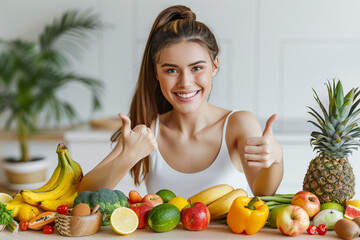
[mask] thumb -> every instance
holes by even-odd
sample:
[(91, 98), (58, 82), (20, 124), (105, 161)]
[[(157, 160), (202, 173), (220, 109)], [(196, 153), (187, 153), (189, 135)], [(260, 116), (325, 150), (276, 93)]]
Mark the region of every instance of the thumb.
[(263, 136), (272, 135), (273, 133), (273, 131), (272, 126), (275, 121), (278, 117), (278, 115), (277, 114), (273, 114), (267, 121), (266, 124), (263, 134)]
[(128, 135), (131, 131), (131, 121), (127, 115), (120, 113), (118, 115), (119, 117), (122, 121), (122, 129), (121, 131), (123, 135)]

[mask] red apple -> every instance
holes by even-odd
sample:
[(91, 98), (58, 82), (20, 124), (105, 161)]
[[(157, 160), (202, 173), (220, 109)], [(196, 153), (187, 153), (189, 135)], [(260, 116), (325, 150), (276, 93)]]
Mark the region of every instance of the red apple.
[(142, 198), (141, 202), (143, 202), (147, 203), (153, 207), (154, 207), (163, 203), (163, 202), (162, 198), (158, 195), (154, 194), (148, 194)]
[(310, 218), (311, 218), (317, 214), (320, 210), (320, 202), (317, 196), (314, 194), (308, 191), (301, 191), (297, 193), (296, 193), (292, 199), (291, 203), (292, 205), (296, 205), (301, 207), (306, 211)]
[(286, 207), (278, 213), (276, 220), (277, 228), (284, 234), (290, 236), (296, 236), (303, 233), (305, 231), (306, 231), (310, 224), (310, 220), (308, 215), (304, 209), (298, 206), (292, 205)]
[(128, 207), (131, 209), (137, 214), (139, 221), (138, 228), (144, 228), (146, 227), (148, 223), (147, 222), (147, 217), (149, 212), (153, 207), (151, 206), (147, 203), (136, 203), (132, 204)]
[(210, 222), (210, 213), (207, 207), (204, 203), (200, 202), (194, 202), (196, 203), (189, 204), (182, 209), (181, 212), (181, 220), (183, 224), (184, 227), (189, 230), (203, 230), (207, 227)]

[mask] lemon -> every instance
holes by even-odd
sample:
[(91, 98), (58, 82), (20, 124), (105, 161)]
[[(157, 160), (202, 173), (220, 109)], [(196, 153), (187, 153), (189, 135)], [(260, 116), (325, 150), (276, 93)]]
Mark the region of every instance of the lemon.
[(110, 219), (110, 224), (113, 230), (117, 233), (123, 235), (127, 235), (133, 232), (137, 229), (139, 222), (138, 216), (136, 214), (132, 209), (125, 207), (119, 207), (113, 211), (111, 216)]
[(181, 197), (175, 197), (170, 200), (169, 201), (168, 203), (173, 205), (177, 207), (179, 209), (180, 213), (181, 211), (185, 206), (189, 204), (189, 203), (185, 198)]
[(346, 207), (349, 205), (356, 206), (354, 207), (360, 208), (360, 200), (357, 200), (353, 199), (351, 200), (347, 200), (346, 203)]
[(4, 204), (6, 204), (10, 202), (10, 201), (14, 199), (9, 195), (5, 193), (0, 193), (0, 202)]

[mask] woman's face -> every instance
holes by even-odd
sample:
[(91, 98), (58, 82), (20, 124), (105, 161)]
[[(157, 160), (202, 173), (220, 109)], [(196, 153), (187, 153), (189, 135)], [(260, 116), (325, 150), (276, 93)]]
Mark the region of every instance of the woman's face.
[(156, 76), (159, 82), (162, 93), (175, 110), (185, 113), (190, 113), (196, 111), (202, 103), (206, 102), (211, 89), (212, 77), (216, 74), (218, 62), (217, 58), (215, 62), (216, 67), (215, 68), (207, 50), (198, 43), (195, 42), (183, 41), (161, 51), (159, 61), (156, 65)]

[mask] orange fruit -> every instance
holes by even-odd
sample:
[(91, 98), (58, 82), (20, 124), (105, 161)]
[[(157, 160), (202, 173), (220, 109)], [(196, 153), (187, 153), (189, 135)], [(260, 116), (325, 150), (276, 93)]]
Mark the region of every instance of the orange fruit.
[(350, 219), (352, 219), (356, 217), (360, 216), (360, 208), (350, 205), (349, 204), (346, 208), (344, 217)]

